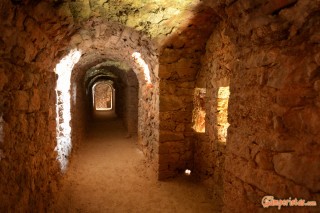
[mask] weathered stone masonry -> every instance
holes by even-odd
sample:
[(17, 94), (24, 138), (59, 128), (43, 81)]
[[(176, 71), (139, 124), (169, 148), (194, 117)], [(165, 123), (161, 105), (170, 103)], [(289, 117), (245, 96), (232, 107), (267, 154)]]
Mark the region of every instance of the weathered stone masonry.
[(51, 24), (39, 24), (45, 20), (36, 6), (31, 16), (29, 8), (15, 7), (8, 1), (2, 1), (0, 5), (1, 10), (0, 65), (0, 105), (0, 109), (3, 116), (3, 141), (0, 148), (3, 152), (0, 164), (0, 190), (1, 198), (0, 212), (23, 212), (29, 209), (37, 209), (44, 212), (52, 198), (52, 194), (56, 193), (58, 188), (59, 169), (54, 150), (56, 145), (55, 134), (55, 93), (54, 89), (56, 76), (53, 72), (55, 51), (60, 46), (53, 47), (50, 40), (54, 35), (53, 28), (51, 32), (43, 31), (55, 25), (55, 30), (59, 29), (63, 32), (62, 22)]
[[(29, 0), (21, 1), (1, 0), (0, 8), (0, 212), (47, 212), (60, 186), (61, 172), (56, 157), (56, 97), (55, 90), (57, 77), (54, 71), (55, 65), (73, 49), (81, 50), (81, 58), (72, 71), (71, 82), (71, 122), (73, 148), (80, 146), (90, 115), (90, 96), (85, 91), (100, 79), (113, 80), (122, 99), (117, 96), (116, 111), (123, 120), (129, 134), (138, 134), (138, 144), (160, 179), (175, 177), (187, 169), (208, 187), (208, 193), (222, 212), (255, 212), (266, 211), (261, 204), (262, 196), (269, 195), (284, 199), (291, 197), (318, 201), (318, 207), (302, 208), (282, 208), (286, 212), (318, 212), (320, 201), (319, 133), (320, 127), (320, 0), (270, 0), (170, 1), (164, 0), (136, 1), (132, 0), (84, 1)], [(197, 132), (192, 128), (196, 121), (194, 113), (201, 108), (205, 116), (205, 132)], [(146, 68), (134, 57), (133, 53), (139, 53), (150, 72), (151, 83), (146, 76)], [(197, 96), (199, 89), (206, 95), (199, 100)], [(275, 207), (267, 211), (278, 211)]]
[[(211, 179), (207, 179), (208, 185), (213, 186), (213, 195), (223, 200), (223, 212), (229, 212), (256, 211), (262, 208), (261, 202), (262, 196), (269, 195), (284, 199), (302, 197), (307, 200), (319, 200), (319, 148), (319, 111), (318, 104), (319, 58), (319, 1), (289, 1), (284, 5), (277, 5), (277, 1), (266, 1), (266, 3), (238, 1), (227, 6), (221, 16), (222, 20), (207, 43), (207, 50), (201, 71), (206, 83), (208, 102), (207, 106), (206, 135), (198, 143), (200, 147), (197, 151), (196, 158), (200, 159), (200, 173), (203, 178), (211, 176)], [(228, 121), (230, 125), (225, 146), (219, 143), (216, 132), (216, 121), (213, 95), (219, 86), (230, 86), (230, 97), (228, 109)], [(283, 209), (287, 211), (308, 211), (317, 212), (319, 208)], [(201, 162), (212, 162), (208, 166)]]

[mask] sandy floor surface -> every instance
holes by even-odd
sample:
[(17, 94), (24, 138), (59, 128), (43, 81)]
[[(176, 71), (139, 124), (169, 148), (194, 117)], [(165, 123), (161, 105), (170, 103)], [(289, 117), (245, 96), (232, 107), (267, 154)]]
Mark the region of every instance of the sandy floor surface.
[(63, 181), (63, 186), (59, 193), (59, 198), (54, 208), (54, 212), (78, 212), (82, 213), (109, 212), (151, 212), (184, 212), (215, 212), (207, 191), (202, 185), (193, 181), (192, 175), (188, 176), (179, 177), (175, 179), (166, 181), (158, 181), (155, 175), (145, 162), (143, 154), (138, 149), (135, 143), (135, 138), (126, 138), (126, 132), (122, 124), (121, 120), (109, 117), (107, 120), (98, 120), (91, 125), (87, 139), (83, 141), (73, 159)]

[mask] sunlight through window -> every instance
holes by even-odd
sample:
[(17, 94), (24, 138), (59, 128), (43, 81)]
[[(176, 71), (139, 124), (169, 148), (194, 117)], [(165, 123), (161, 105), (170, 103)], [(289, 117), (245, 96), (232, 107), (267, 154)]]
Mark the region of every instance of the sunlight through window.
[(227, 135), (227, 131), (230, 124), (228, 122), (228, 105), (230, 93), (229, 86), (227, 87), (219, 87), (218, 91), (217, 106), (217, 113), (218, 111), (217, 117), (217, 121), (218, 141), (221, 143), (226, 143)]
[(72, 70), (74, 66), (79, 60), (81, 56), (81, 52), (77, 50), (72, 50), (69, 54), (60, 61), (56, 66), (55, 71), (58, 75), (56, 90), (56, 119), (57, 127), (56, 125), (57, 137), (57, 145), (55, 149), (58, 153), (57, 160), (60, 162), (61, 170), (64, 171), (66, 170), (68, 163), (68, 157), (71, 151), (72, 146), (71, 139), (71, 128), (70, 123), (71, 119), (70, 104), (71, 99), (70, 94), (70, 81)]

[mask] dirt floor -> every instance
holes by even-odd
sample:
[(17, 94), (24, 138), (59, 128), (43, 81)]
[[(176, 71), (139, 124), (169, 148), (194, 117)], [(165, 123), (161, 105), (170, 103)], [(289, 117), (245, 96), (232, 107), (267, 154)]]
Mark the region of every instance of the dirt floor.
[(164, 181), (158, 181), (152, 169), (145, 163), (143, 154), (138, 149), (135, 143), (135, 138), (130, 138), (126, 137), (126, 132), (122, 124), (121, 120), (110, 116), (106, 119), (100, 119), (92, 123), (87, 139), (82, 143), (77, 152), (73, 157), (70, 167), (63, 181), (63, 187), (60, 191), (59, 198), (54, 208), (56, 212), (82, 212), (86, 213), (103, 212), (137, 212), (141, 213), (166, 212), (215, 212), (207, 189), (200, 184), (193, 180), (192, 176), (183, 176), (172, 180)]

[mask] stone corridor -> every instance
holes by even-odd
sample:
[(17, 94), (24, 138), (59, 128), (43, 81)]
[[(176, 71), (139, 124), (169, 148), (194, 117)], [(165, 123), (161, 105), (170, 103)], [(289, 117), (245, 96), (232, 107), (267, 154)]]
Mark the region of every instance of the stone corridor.
[[(320, 212), (320, 0), (89, 0), (0, 0), (0, 212), (131, 212), (227, 212), (278, 212), (278, 207), (284, 212)], [(104, 141), (86, 141), (93, 135), (113, 138)], [(109, 120), (99, 119), (99, 114), (114, 114), (117, 118)], [(116, 179), (119, 171), (130, 176)], [(110, 168), (110, 173), (97, 168)], [(185, 171), (191, 171), (191, 176), (186, 176)], [(104, 187), (98, 187), (104, 178)], [(126, 150), (132, 154), (122, 156)], [(96, 162), (102, 155), (105, 160)]]

